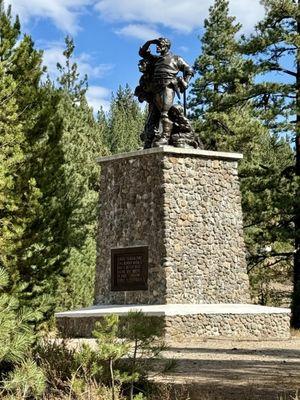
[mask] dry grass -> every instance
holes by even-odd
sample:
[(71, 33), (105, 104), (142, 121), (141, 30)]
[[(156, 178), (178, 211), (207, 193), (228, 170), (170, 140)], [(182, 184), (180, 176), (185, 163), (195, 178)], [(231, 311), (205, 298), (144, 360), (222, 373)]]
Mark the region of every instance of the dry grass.
[(294, 394), (284, 393), (280, 395), (279, 394), (278, 400), (300, 400), (299, 395), (299, 390), (296, 390), (296, 392)]
[(295, 329), (291, 328), (291, 336), (294, 338), (300, 338), (300, 329)]

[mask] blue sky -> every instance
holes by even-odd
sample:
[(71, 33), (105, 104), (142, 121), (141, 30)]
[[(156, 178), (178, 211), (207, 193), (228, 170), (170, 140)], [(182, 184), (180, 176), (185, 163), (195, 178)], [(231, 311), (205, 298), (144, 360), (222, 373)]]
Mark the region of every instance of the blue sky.
[[(140, 76), (137, 66), (138, 58), (138, 49), (146, 40), (161, 36), (169, 37), (173, 43), (171, 51), (182, 56), (192, 65), (200, 50), (200, 43), (198, 38), (203, 31), (203, 22), (208, 13), (208, 9), (214, 0), (6, 0), (6, 4), (12, 4), (13, 12), (19, 14), (21, 20), (23, 33), (29, 33), (33, 38), (37, 48), (44, 50), (44, 61), (52, 78), (56, 76), (56, 63), (62, 59), (62, 52), (64, 48), (64, 37), (68, 34), (74, 37), (75, 45), (75, 59), (82, 74), (87, 73), (89, 78), (89, 85), (88, 98), (90, 104), (96, 110), (102, 105), (107, 110), (112, 91), (116, 91), (119, 85), (125, 86), (127, 82), (133, 89), (136, 85)], [(255, 24), (263, 15), (263, 9), (258, 0), (230, 0), (231, 13), (236, 16), (238, 21), (242, 23), (244, 32), (248, 32), (252, 30)]]

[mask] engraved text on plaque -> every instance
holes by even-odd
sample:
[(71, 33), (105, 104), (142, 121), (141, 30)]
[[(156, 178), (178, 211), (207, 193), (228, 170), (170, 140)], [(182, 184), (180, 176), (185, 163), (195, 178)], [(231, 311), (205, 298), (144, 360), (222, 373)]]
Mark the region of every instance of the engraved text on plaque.
[(115, 291), (147, 290), (148, 286), (147, 282), (148, 278), (148, 246), (142, 246), (138, 247), (111, 249), (111, 290)]

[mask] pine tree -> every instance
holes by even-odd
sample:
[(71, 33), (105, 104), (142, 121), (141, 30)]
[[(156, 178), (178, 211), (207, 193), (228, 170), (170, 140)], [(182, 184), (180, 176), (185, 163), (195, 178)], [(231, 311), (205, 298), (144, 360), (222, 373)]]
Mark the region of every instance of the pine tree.
[[(286, 212), (289, 205), (286, 201), (286, 195), (288, 188), (285, 177), (280, 175), (279, 166), (284, 168), (289, 165), (291, 157), (291, 150), (288, 143), (274, 136), (270, 136), (269, 130), (252, 100), (251, 95), (254, 83), (255, 70), (253, 60), (243, 57), (237, 37), (241, 26), (235, 22), (235, 18), (229, 16), (229, 2), (225, 0), (215, 0), (214, 4), (210, 9), (209, 17), (205, 22), (206, 31), (202, 38), (203, 54), (196, 60), (195, 69), (199, 75), (193, 85), (192, 92), (193, 97), (191, 102), (195, 126), (206, 146), (215, 150), (235, 151), (244, 153), (244, 158), (238, 167), (241, 180), (242, 202), (244, 217), (245, 238), (248, 252), (248, 268), (255, 287), (259, 286), (261, 277), (270, 279), (275, 274), (270, 265), (274, 262), (274, 257), (279, 257), (275, 264), (281, 275), (282, 264), (286, 265), (286, 252), (290, 247), (283, 228), (287, 222), (287, 214), (277, 212), (279, 206), (283, 206)], [(271, 248), (272, 252), (266, 252), (265, 248)], [(285, 278), (289, 267), (285, 266)], [(261, 295), (259, 300), (264, 301)], [(278, 256), (283, 253), (283, 257)]]
[(100, 359), (107, 361), (109, 365), (108, 366), (110, 373), (110, 381), (112, 394), (111, 399), (114, 400), (117, 398), (116, 393), (118, 391), (117, 384), (122, 382), (122, 374), (115, 369), (115, 362), (125, 356), (129, 352), (130, 346), (126, 341), (120, 340), (118, 336), (119, 324), (119, 318), (116, 314), (111, 314), (106, 317), (100, 322), (96, 322), (95, 326), (95, 330), (93, 332), (93, 336), (95, 337), (98, 347), (97, 352)]
[[(35, 50), (30, 37), (26, 36), (17, 43), (20, 32), (18, 18), (13, 24), (10, 7), (6, 12), (1, 2), (1, 18), (0, 37), (1, 75), (0, 98), (5, 107), (0, 110), (1, 127), (4, 150), (1, 154), (1, 204), (1, 223), (5, 228), (0, 239), (1, 246), (6, 249), (0, 254), (12, 281), (10, 291), (16, 295), (21, 305), (29, 304), (34, 308), (43, 311), (43, 319), (48, 319), (59, 302), (65, 307), (72, 307), (91, 304), (93, 295), (93, 276), (95, 264), (95, 226), (98, 194), (97, 193), (98, 169), (95, 159), (103, 151), (102, 138), (103, 125), (96, 122), (87, 104), (85, 96), (87, 85), (87, 78), (80, 80), (76, 64), (72, 63), (72, 57), (74, 46), (72, 39), (66, 37), (65, 66), (57, 65), (61, 73), (58, 88), (49, 80), (44, 84), (40, 85), (41, 67), (41, 53)], [(57, 289), (61, 294), (56, 296)]]
[[(293, 323), (294, 327), (300, 327), (300, 205), (299, 201), (300, 159), (300, 67), (299, 59), (300, 32), (300, 4), (298, 0), (263, 0), (267, 16), (256, 26), (256, 32), (248, 39), (244, 39), (244, 52), (254, 58), (253, 71), (262, 77), (259, 82), (255, 84), (249, 94), (255, 101), (255, 105), (262, 115), (265, 125), (275, 134), (281, 136), (286, 135), (295, 142), (295, 168), (290, 160), (283, 167), (279, 175), (289, 178), (290, 196), (287, 200), (288, 210), (284, 208), (286, 212), (285, 225), (290, 234), (288, 240), (295, 240), (294, 251), (285, 254), (286, 258), (294, 256), (294, 287), (292, 307), (293, 315)], [(294, 223), (294, 234), (290, 227)]]
[(96, 118), (98, 129), (100, 134), (101, 140), (103, 144), (106, 144), (104, 149), (103, 150), (103, 155), (107, 150), (107, 154), (110, 154), (110, 151), (107, 145), (108, 144), (109, 130), (109, 124), (108, 117), (104, 111), (102, 107), (101, 107), (99, 111), (98, 110)]
[[(42, 213), (41, 199), (44, 195), (38, 186), (36, 170), (44, 153), (40, 151), (43, 144), (44, 131), (42, 131), (44, 123), (41, 119), (45, 95), (40, 85), (40, 78), (43, 73), (42, 62), (42, 53), (34, 48), (34, 44), (31, 38), (27, 35), (21, 38), (20, 24), (18, 18), (13, 19), (10, 7), (4, 9), (4, 2), (0, 0), (0, 57), (3, 67), (4, 79), (8, 80), (8, 87), (12, 81), (11, 95), (3, 99), (4, 106), (1, 113), (9, 112), (8, 100), (14, 101), (16, 111), (11, 113), (11, 125), (4, 127), (7, 135), (11, 135), (11, 141), (15, 146), (3, 154), (8, 166), (5, 176), (10, 177), (12, 184), (6, 187), (5, 199), (14, 198), (17, 202), (11, 210), (15, 230), (14, 247), (7, 247), (3, 254), (7, 253), (7, 262), (5, 266), (10, 276), (10, 285), (7, 289), (9, 293), (17, 298), (21, 307), (30, 305), (34, 308), (45, 312), (49, 309), (47, 297), (51, 283), (52, 265), (36, 262), (44, 258), (43, 249), (40, 245), (40, 235), (39, 217)], [(9, 159), (20, 157), (19, 163), (9, 163)]]
[(36, 310), (21, 309), (18, 300), (12, 296), (6, 293), (6, 289), (9, 284), (9, 275), (5, 268), (0, 268), (0, 361), (0, 374), (1, 380), (0, 387), (3, 395), (3, 386), (7, 391), (15, 393), (22, 391), (23, 398), (26, 398), (24, 391), (27, 394), (38, 391), (40, 395), (45, 386), (43, 374), (41, 370), (32, 359), (31, 354), (31, 350), (33, 345), (36, 340), (33, 330), (29, 323), (35, 316)]
[(126, 152), (138, 149), (141, 145), (139, 137), (143, 127), (144, 121), (144, 117), (136, 100), (135, 100), (132, 92), (128, 85), (124, 89), (120, 86), (115, 96), (112, 97), (111, 106), (108, 119), (108, 128), (105, 133), (105, 144), (112, 154)]
[[(17, 16), (14, 21), (13, 19), (10, 5), (5, 11), (4, 1), (0, 0), (0, 59), (5, 65), (5, 70), (6, 74), (11, 75), (16, 83), (14, 94), (19, 108), (19, 121), (25, 122), (23, 128), (30, 146), (32, 145), (31, 140), (35, 139), (31, 138), (33, 127), (38, 119), (40, 107), (39, 108), (40, 100), (39, 96), (40, 82), (40, 78), (44, 71), (42, 67), (42, 52), (35, 49), (34, 44), (30, 36), (26, 35), (21, 38), (20, 22)], [(29, 154), (32, 149), (28, 149)]]
[(73, 98), (74, 101), (79, 101), (83, 98), (86, 93), (87, 89), (87, 75), (85, 75), (83, 79), (80, 79), (80, 74), (77, 67), (76, 63), (72, 62), (72, 59), (75, 47), (73, 39), (69, 35), (65, 39), (65, 43), (66, 47), (63, 53), (65, 60), (65, 65), (61, 65), (60, 63), (57, 63), (57, 67), (60, 74), (58, 81), (60, 88)]
[(33, 332), (29, 324), (27, 324), (27, 318), (26, 314), (18, 312), (18, 301), (11, 296), (5, 293), (5, 289), (9, 284), (9, 276), (4, 268), (0, 268), (0, 335), (1, 339), (0, 356), (0, 365), (4, 363), (16, 363), (24, 360), (28, 353), (35, 339)]
[(34, 129), (35, 140), (33, 144), (35, 157), (31, 164), (31, 173), (41, 194), (39, 201), (39, 206), (35, 213), (35, 217), (28, 230), (28, 236), (26, 266), (24, 273), (30, 274), (30, 282), (29, 291), (26, 300), (34, 307), (43, 309), (44, 320), (48, 320), (52, 314), (56, 304), (55, 295), (57, 288), (57, 280), (61, 272), (61, 265), (67, 259), (66, 248), (66, 225), (68, 209), (66, 204), (60, 199), (64, 199), (67, 188), (64, 178), (62, 165), (64, 157), (62, 143), (61, 144), (63, 117), (57, 111), (62, 95), (48, 80), (41, 88), (40, 93), (41, 107), (39, 117)]
[[(67, 95), (60, 103), (58, 112), (63, 118), (62, 145), (64, 159), (62, 166), (62, 173), (66, 191), (59, 193), (59, 201), (64, 204), (65, 223), (64, 227), (66, 260), (62, 265), (66, 278), (61, 283), (59, 291), (62, 298), (61, 307), (72, 307), (85, 306), (91, 304), (93, 297), (94, 273), (96, 258), (95, 231), (97, 218), (98, 188), (98, 183), (99, 170), (96, 163), (96, 157), (102, 154), (103, 148), (100, 132), (92, 114), (84, 98), (78, 106)], [(62, 296), (62, 290), (66, 292), (66, 296)]]
[(93, 285), (96, 256), (95, 231), (97, 218), (98, 188), (98, 181), (99, 169), (96, 162), (96, 157), (100, 155), (103, 151), (101, 124), (97, 123), (87, 103), (85, 96), (87, 88), (87, 78), (80, 80), (77, 64), (72, 61), (74, 48), (73, 39), (66, 37), (65, 66), (57, 65), (61, 74), (58, 79), (60, 98), (55, 111), (55, 121), (61, 121), (58, 128), (59, 134), (59, 144), (61, 151), (61, 157), (58, 163), (60, 171), (56, 176), (54, 183), (57, 188), (53, 194), (63, 213), (63, 239), (60, 251), (65, 256), (59, 262), (59, 268), (63, 277), (59, 282), (57, 301), (59, 308), (70, 308), (90, 305), (93, 299)]
[(0, 0), (0, 59), (2, 62), (12, 57), (17, 40), (20, 34), (20, 24), (19, 19), (17, 16), (13, 22), (12, 19), (12, 11), (10, 6), (5, 10), (4, 0)]
[(214, 5), (209, 10), (209, 18), (205, 20), (204, 27), (206, 30), (201, 40), (202, 46), (202, 53), (197, 59), (194, 67), (197, 74), (197, 78), (193, 84), (191, 92), (192, 98), (190, 105), (192, 109), (193, 116), (197, 118), (196, 128), (207, 147), (217, 149), (222, 147), (221, 143), (227, 140), (226, 136), (234, 135), (234, 126), (233, 131), (229, 129), (230, 120), (234, 118), (236, 114), (233, 117), (229, 114), (231, 110), (235, 111), (238, 104), (240, 110), (245, 114), (251, 112), (249, 109), (249, 103), (240, 101), (251, 83), (251, 75), (249, 75), (248, 61), (243, 59), (239, 51), (239, 47), (236, 37), (241, 28), (241, 24), (235, 23), (235, 17), (229, 16), (229, 2), (226, 0), (215, 0)]
[[(36, 90), (29, 76), (32, 72), (32, 80), (40, 76), (39, 62), (36, 58), (37, 54), (33, 49), (28, 37), (17, 43), (20, 32), (20, 25), (17, 17), (13, 23), (10, 6), (6, 12), (3, 1), (0, 1), (0, 87), (1, 109), (0, 113), (1, 127), (1, 178), (0, 191), (1, 203), (0, 207), (1, 233), (1, 265), (5, 267), (9, 274), (10, 284), (6, 290), (15, 295), (19, 300), (30, 291), (32, 265), (27, 265), (28, 250), (33, 238), (28, 237), (27, 233), (38, 209), (40, 193), (36, 186), (35, 180), (30, 173), (30, 159), (32, 155), (29, 143), (29, 128), (36, 111), (30, 110), (29, 93)], [(31, 61), (36, 67), (37, 75), (33, 71)], [(29, 41), (31, 46), (28, 51)]]
[(27, 221), (26, 215), (22, 215), (23, 209), (23, 197), (22, 186), (22, 180), (19, 176), (18, 173), (24, 160), (24, 153), (23, 148), (25, 140), (25, 136), (21, 125), (18, 119), (18, 109), (14, 95), (16, 85), (12, 77), (6, 74), (3, 62), (0, 62), (0, 99), (1, 103), (0, 114), (0, 145), (1, 149), (0, 156), (0, 222), (0, 263), (1, 267), (5, 267), (10, 271), (12, 275), (17, 275), (17, 267), (18, 259), (17, 252), (20, 247), (20, 243)]

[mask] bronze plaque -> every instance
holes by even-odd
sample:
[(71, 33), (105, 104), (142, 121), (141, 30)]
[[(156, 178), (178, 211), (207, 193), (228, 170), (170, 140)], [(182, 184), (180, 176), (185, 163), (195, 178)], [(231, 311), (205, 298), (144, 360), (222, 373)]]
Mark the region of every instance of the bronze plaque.
[(146, 290), (148, 289), (148, 246), (142, 246), (140, 247), (125, 248), (111, 249), (111, 291), (123, 291)]

